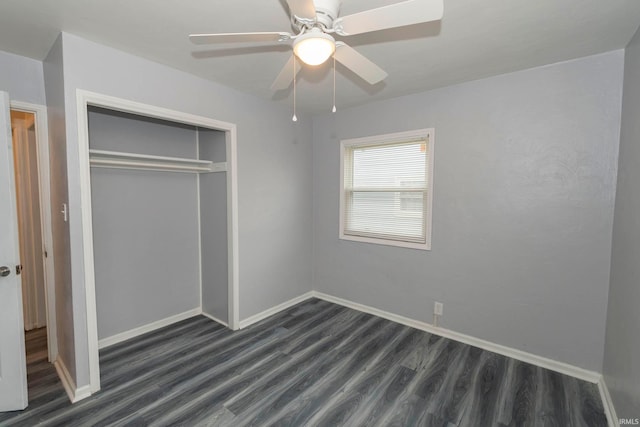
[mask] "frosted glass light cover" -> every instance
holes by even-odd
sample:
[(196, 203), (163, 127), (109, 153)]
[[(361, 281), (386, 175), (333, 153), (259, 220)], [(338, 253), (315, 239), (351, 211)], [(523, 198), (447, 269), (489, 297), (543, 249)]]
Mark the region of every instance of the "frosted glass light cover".
[(294, 44), (294, 53), (305, 63), (309, 65), (319, 65), (325, 62), (335, 51), (335, 40), (329, 35), (318, 32), (310, 32), (298, 38)]

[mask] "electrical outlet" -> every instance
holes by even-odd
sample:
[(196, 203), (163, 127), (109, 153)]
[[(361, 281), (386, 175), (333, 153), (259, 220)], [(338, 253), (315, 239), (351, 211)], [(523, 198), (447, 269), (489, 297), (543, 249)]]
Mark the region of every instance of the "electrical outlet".
[(440, 316), (444, 315), (443, 314), (443, 303), (439, 302), (435, 302), (434, 305), (434, 314)]

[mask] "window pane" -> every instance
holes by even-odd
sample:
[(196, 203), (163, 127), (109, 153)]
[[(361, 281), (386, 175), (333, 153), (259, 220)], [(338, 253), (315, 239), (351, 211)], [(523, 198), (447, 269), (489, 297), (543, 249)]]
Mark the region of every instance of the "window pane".
[[(424, 222), (422, 213), (424, 206), (424, 192), (376, 192), (372, 191), (362, 192), (354, 191), (348, 193), (346, 198), (347, 202), (345, 233), (352, 235), (385, 237), (397, 240), (404, 240), (418, 242), (424, 242)], [(409, 214), (402, 208), (402, 196), (410, 196), (411, 204)]]
[(425, 142), (412, 142), (408, 143), (380, 146), (358, 147), (353, 149), (352, 182), (353, 188), (366, 187), (379, 188), (405, 186), (413, 188), (425, 188), (426, 182), (426, 160), (427, 152)]
[(429, 162), (429, 148), (428, 140), (420, 135), (410, 136), (406, 142), (400, 142), (391, 135), (393, 142), (381, 143), (365, 142), (361, 144), (343, 146), (343, 181), (344, 185), (342, 198), (343, 220), (340, 231), (344, 237), (350, 236), (385, 241), (427, 244), (427, 236), (426, 211), (430, 195), (427, 191), (429, 187), (427, 166)]

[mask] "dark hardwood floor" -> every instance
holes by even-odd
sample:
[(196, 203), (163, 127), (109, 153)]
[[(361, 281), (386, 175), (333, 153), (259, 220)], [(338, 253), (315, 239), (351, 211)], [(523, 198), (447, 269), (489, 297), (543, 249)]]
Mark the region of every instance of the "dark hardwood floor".
[(47, 335), (47, 331), (46, 327), (41, 327), (43, 328), (34, 329), (25, 332), (25, 338), (26, 358), (28, 364), (41, 361), (46, 361), (48, 358)]
[(7, 426), (318, 426), (606, 426), (607, 422), (596, 385), (323, 301), (311, 299), (243, 330), (232, 332), (201, 315), (105, 349), (100, 355), (102, 391), (71, 406), (51, 365), (41, 361), (29, 365), (30, 404), (26, 411), (0, 414), (0, 425)]

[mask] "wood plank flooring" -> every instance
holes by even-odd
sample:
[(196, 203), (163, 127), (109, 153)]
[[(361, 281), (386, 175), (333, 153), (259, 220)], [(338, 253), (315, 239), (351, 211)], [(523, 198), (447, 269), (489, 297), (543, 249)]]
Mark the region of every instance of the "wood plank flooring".
[(48, 358), (47, 335), (47, 331), (46, 327), (41, 327), (43, 328), (34, 329), (25, 332), (25, 342), (27, 363), (32, 363), (40, 361), (46, 361)]
[(233, 332), (202, 316), (195, 317), (108, 348), (100, 353), (102, 391), (71, 406), (51, 365), (41, 362), (29, 364), (30, 405), (25, 411), (0, 414), (0, 426), (422, 426), (607, 426), (597, 386), (573, 378), (320, 300), (311, 299), (242, 330)]

